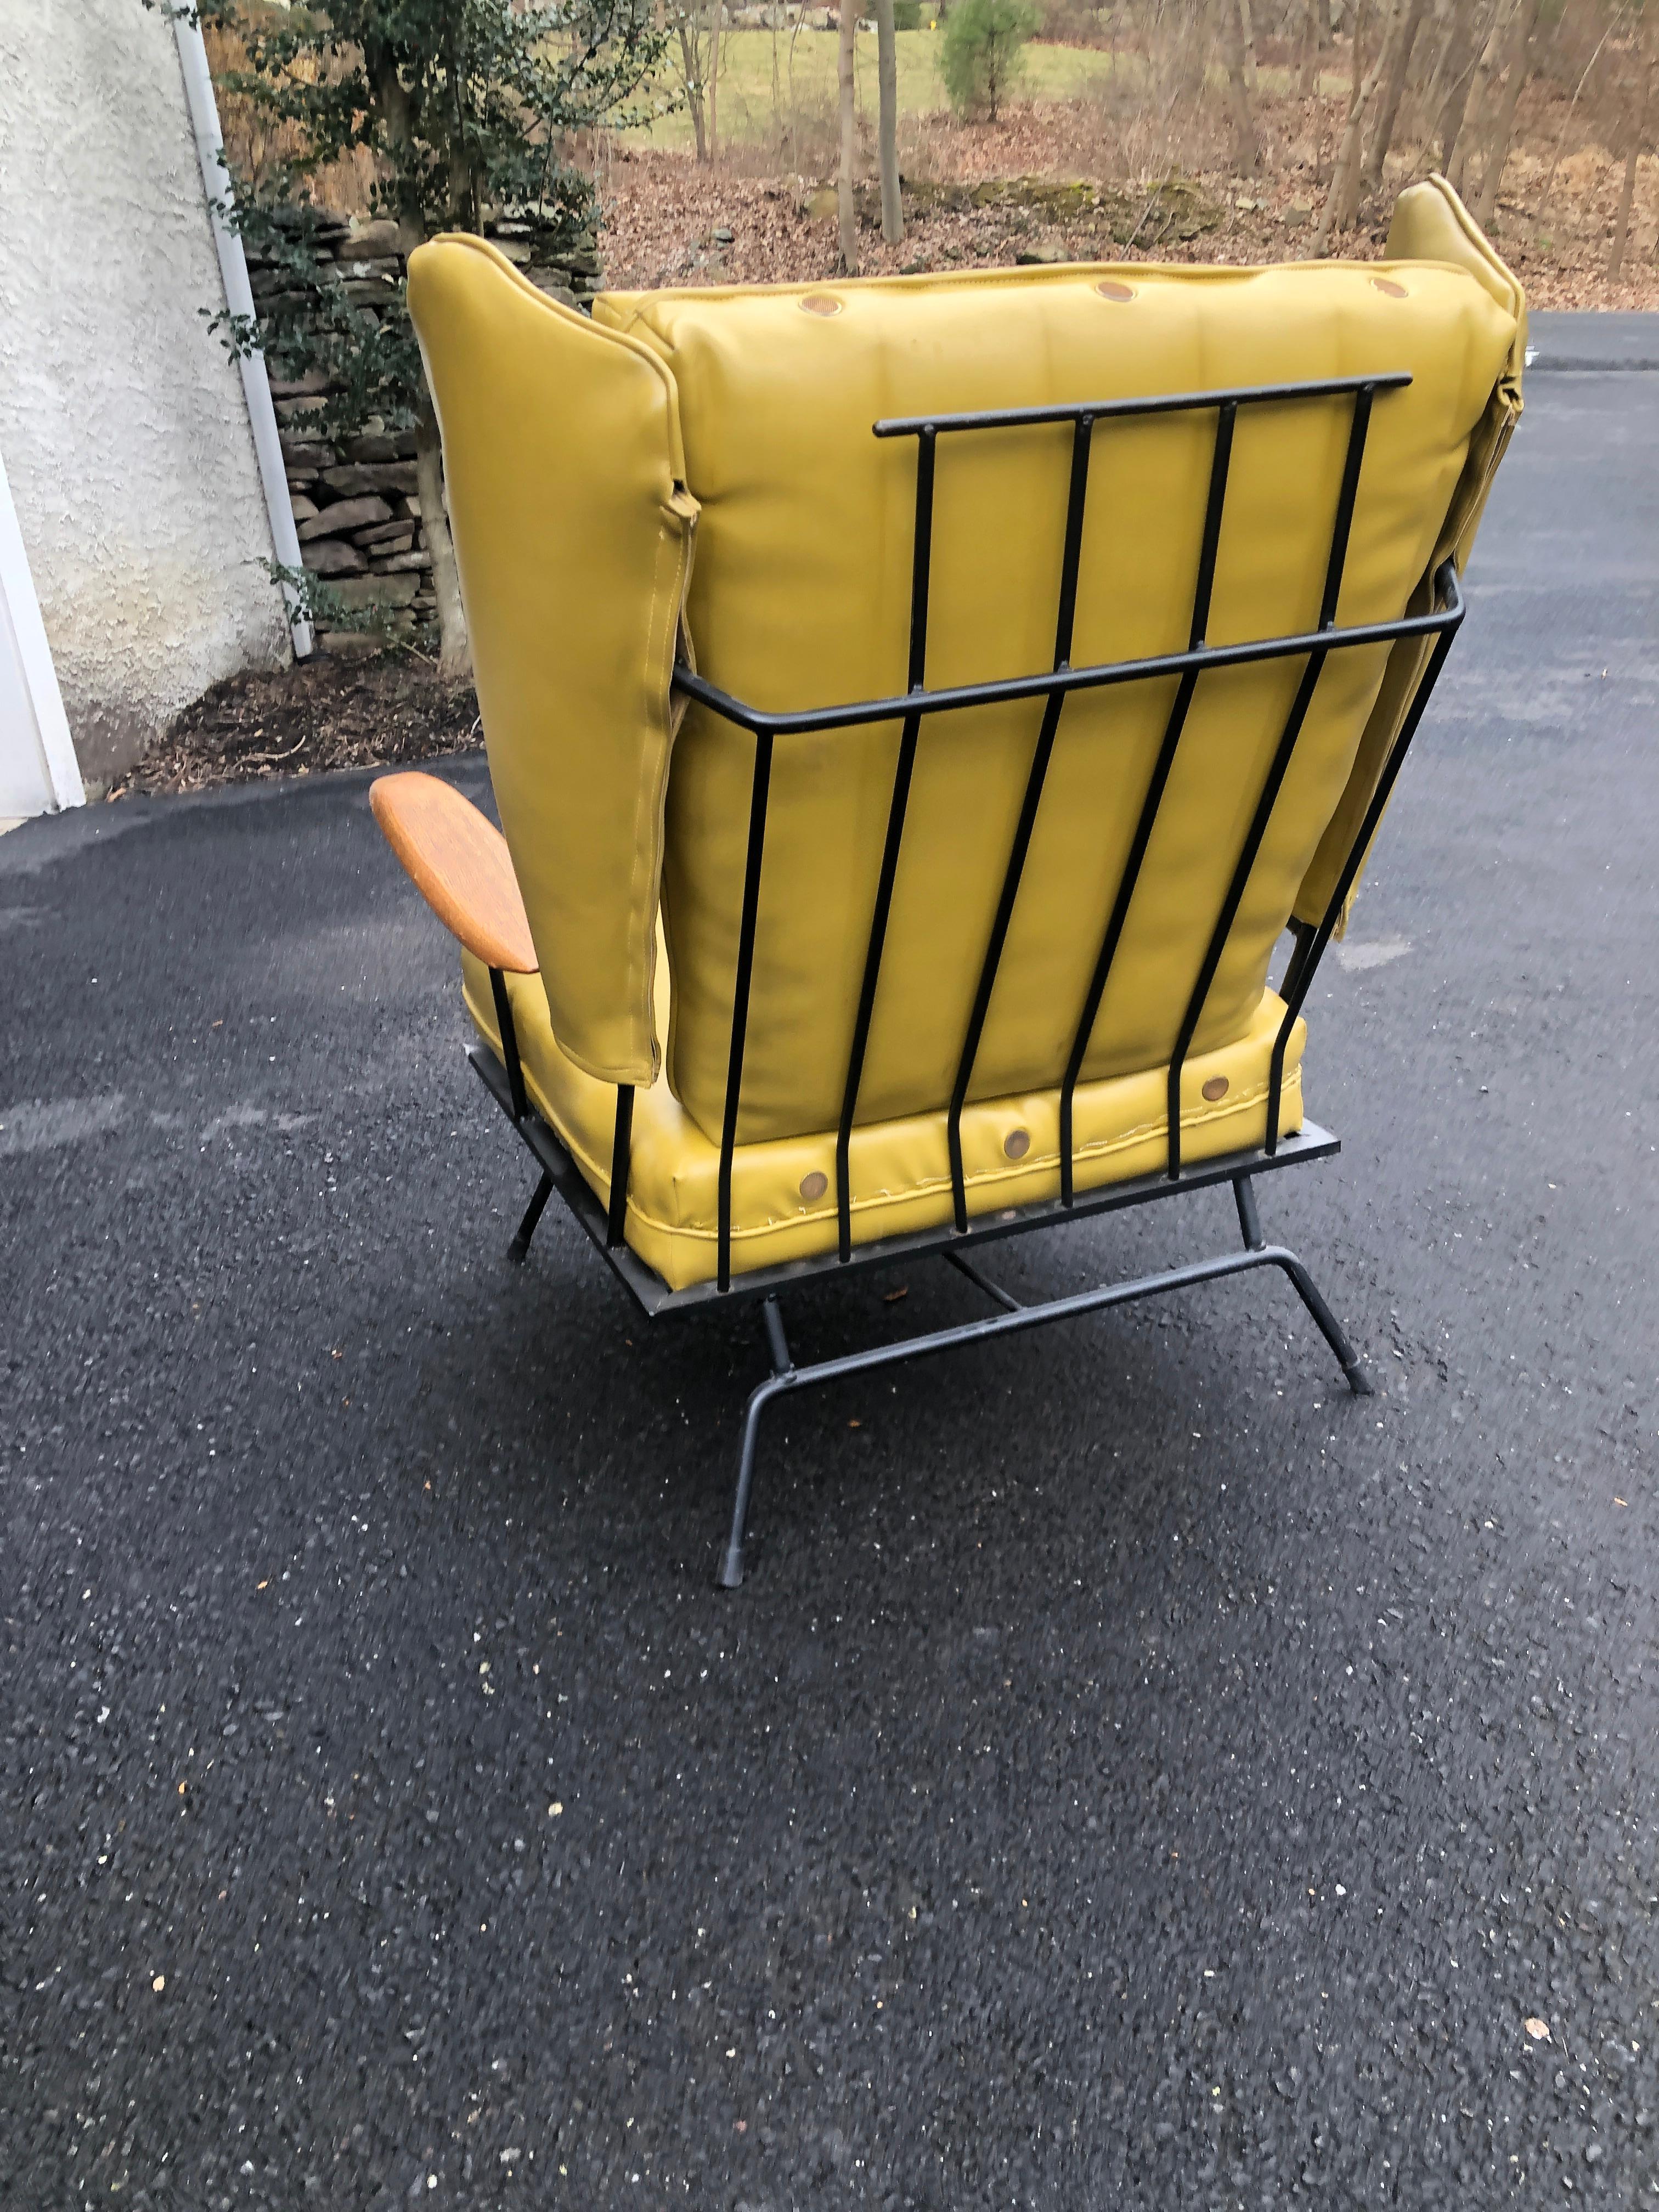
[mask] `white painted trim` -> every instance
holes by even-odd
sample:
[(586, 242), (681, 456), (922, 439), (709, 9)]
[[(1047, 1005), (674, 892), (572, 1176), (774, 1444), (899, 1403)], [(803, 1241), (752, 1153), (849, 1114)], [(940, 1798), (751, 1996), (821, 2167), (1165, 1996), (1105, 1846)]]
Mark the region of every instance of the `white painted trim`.
[[(252, 318), (255, 308), (240, 236), (224, 218), (234, 204), (230, 176), (221, 158), (222, 141), (210, 68), (199, 22), (193, 11), (173, 14), (173, 28), (228, 308), (233, 315)], [(301, 558), (264, 354), (256, 352), (239, 361), (276, 560), (286, 567), (299, 568)], [(290, 592), (286, 592), (295, 657), (304, 658), (313, 651), (313, 633)]]
[(85, 793), (3, 460), (0, 455), (0, 619), (9, 618), (25, 690), (50, 783), (50, 803), (59, 808), (85, 805)]

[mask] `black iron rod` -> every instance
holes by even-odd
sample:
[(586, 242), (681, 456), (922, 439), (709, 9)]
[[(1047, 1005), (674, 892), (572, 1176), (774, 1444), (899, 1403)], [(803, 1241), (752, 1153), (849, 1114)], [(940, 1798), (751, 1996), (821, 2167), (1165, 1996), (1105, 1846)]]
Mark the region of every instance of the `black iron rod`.
[(1283, 993), (1286, 1008), (1271, 1055), (1265, 1150), (1271, 1155), (1278, 1147), (1285, 1060), (1290, 1037), (1316, 973), (1378, 828), (1397, 778), (1455, 635), (1455, 629), (1443, 633), (1437, 643), (1352, 843), (1320, 925), (1299, 946), (1292, 976), (1288, 975)]
[(987, 1276), (960, 1250), (945, 1246), (939, 1255), (1006, 1312), (1023, 1310), (1022, 1302)]
[(1320, 643), (1310, 653), (1208, 945), (1171, 1054), (1167, 1081), (1168, 1174), (1172, 1180), (1179, 1177), (1181, 1152), (1181, 1080), (1183, 1066), (1269, 822), (1327, 658), (1340, 593), (1371, 409), (1371, 386), (1363, 382), (1356, 390), (1321, 605)]
[(635, 1100), (635, 1086), (619, 1084), (617, 1092), (607, 1216), (607, 1248), (614, 1250), (624, 1242), (628, 1193), (631, 1160), (631, 1125)]
[(526, 1097), (510, 1000), (501, 969), (492, 966), (489, 970), (493, 999), (504, 1066), (507, 1075), (514, 1121), (522, 1121), (526, 1110)]
[(1364, 389), (1375, 391), (1401, 388), (1412, 383), (1412, 374), (1404, 371), (1253, 386), (1228, 387), (1184, 393), (1111, 400), (1094, 400), (1015, 409), (878, 420), (872, 428), (878, 438), (927, 435), (1072, 421), (1085, 415), (1103, 421), (1200, 410), (1228, 403), (1237, 405), (1273, 404), (1342, 395)]
[(720, 1291), (730, 1289), (732, 1216), (731, 1187), (752, 971), (773, 747), (769, 735), (757, 734), (751, 784), (751, 800), (734, 992), (731, 1039), (719, 1165), (717, 1244), (717, 1282)]
[[(921, 717), (907, 714), (902, 724), (888, 819), (837, 1133), (836, 1163), (839, 1256), (846, 1263), (851, 1256), (850, 1140), (876, 996), (914, 768)], [(934, 447), (932, 437), (924, 436), (918, 449), (908, 678), (913, 692), (924, 687), (934, 477)]]
[(1236, 404), (1229, 401), (1219, 408), (1194, 598), (1194, 611), (1189, 632), (1188, 652), (1203, 648), (1206, 636), (1236, 421)]
[(1346, 562), (1372, 404), (1372, 391), (1368, 385), (1356, 392), (1337, 506), (1319, 620), (1321, 631), (1333, 628)]
[(1168, 1152), (1167, 1174), (1172, 1181), (1179, 1178), (1181, 1161), (1180, 1083), (1184, 1063), (1272, 812), (1325, 663), (1326, 654), (1320, 649), (1310, 656), (1294, 699), (1218, 917), (1210, 939), (1172, 1051), (1167, 1078)]
[[(965, 1177), (961, 1139), (961, 1118), (1023, 875), (1065, 699), (1056, 693), (1048, 699), (1029, 770), (1026, 787), (972, 1006), (947, 1115), (947, 1138), (956, 1227), (962, 1234), (967, 1228)], [(1073, 636), (1093, 419), (1085, 413), (1075, 421), (1054, 658), (1056, 673), (1066, 667)]]
[[(1060, 1115), (1061, 1200), (1068, 1208), (1074, 1201), (1074, 1092), (1190, 707), (1197, 679), (1196, 671), (1188, 670), (1180, 681), (1151, 775), (1091, 977), (1062, 1081)], [(1224, 404), (1218, 412), (1189, 631), (1189, 651), (1201, 647), (1208, 623), (1236, 420), (1233, 407)]]
[(931, 561), (935, 460), (935, 442), (932, 431), (923, 428), (918, 448), (907, 686), (912, 692), (924, 688)]
[(787, 738), (898, 720), (909, 712), (925, 715), (1184, 674), (1299, 657), (1318, 649), (1325, 652), (1387, 643), (1407, 637), (1437, 635), (1455, 625), (1463, 611), (1461, 592), (1455, 606), (1419, 616), (1224, 646), (1210, 646), (1131, 661), (1104, 664), (865, 701), (833, 708), (769, 715), (720, 690), (686, 667), (675, 667), (672, 685), (730, 722), (753, 733)]

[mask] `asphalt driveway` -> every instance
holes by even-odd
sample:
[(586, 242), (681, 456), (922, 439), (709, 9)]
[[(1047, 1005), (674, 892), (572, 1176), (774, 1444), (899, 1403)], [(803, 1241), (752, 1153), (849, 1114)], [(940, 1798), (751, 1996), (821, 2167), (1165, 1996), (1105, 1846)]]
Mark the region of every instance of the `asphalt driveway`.
[[(1382, 1395), (1352, 1401), (1285, 1286), (1257, 1276), (790, 1403), (766, 1435), (744, 1590), (712, 1590), (743, 1395), (764, 1366), (753, 1311), (639, 1326), (574, 1228), (550, 1212), (523, 1273), (501, 1256), (532, 1175), (464, 1064), (450, 951), (379, 841), (357, 777), (198, 801), (125, 801), (0, 839), (0, 2203), (8, 2208), (376, 2206), (1044, 2207), (1659, 2202), (1659, 374), (1556, 362), (1659, 360), (1652, 319), (1540, 318), (1528, 416), (1485, 526), (1466, 632), (1395, 807), (1352, 932), (1310, 1006), (1310, 1105), (1346, 1140), (1342, 1159), (1263, 1187), (1267, 1229), (1301, 1249), (1374, 1365)], [(1233, 1234), (1225, 1194), (1024, 1243), (1007, 1279), (1050, 1291), (1211, 1249)], [(791, 1318), (803, 1352), (825, 1352), (981, 1310), (938, 1263), (805, 1296)]]

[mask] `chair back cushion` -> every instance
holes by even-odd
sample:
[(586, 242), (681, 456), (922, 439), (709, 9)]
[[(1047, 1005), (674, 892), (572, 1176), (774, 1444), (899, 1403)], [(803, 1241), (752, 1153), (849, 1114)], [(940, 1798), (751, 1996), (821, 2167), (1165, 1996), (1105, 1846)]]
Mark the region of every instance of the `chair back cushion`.
[[(768, 711), (821, 706), (905, 690), (917, 441), (872, 435), (876, 420), (1407, 371), (1411, 385), (1376, 398), (1337, 611), (1340, 624), (1396, 619), (1425, 584), (1477, 429), (1510, 362), (1517, 317), (1465, 268), (1407, 262), (1262, 268), (1061, 268), (764, 289), (604, 297), (595, 316), (658, 350), (679, 389), (687, 481), (702, 507), (688, 619), (704, 677)], [(901, 732), (894, 724), (775, 741), (742, 1087), (739, 1142), (833, 1127), (839, 1115)], [(860, 1121), (931, 1110), (951, 1096), (1042, 714), (1041, 699), (933, 716), (923, 723), (858, 1111)], [(968, 1095), (985, 1098), (1060, 1083), (1176, 685), (1171, 678), (1072, 696), (1065, 708)], [(1085, 1081), (1167, 1062), (1304, 663), (1288, 659), (1206, 673), (1199, 684), (1082, 1070)], [(1072, 444), (1069, 423), (958, 434), (939, 440), (926, 674), (930, 688), (1027, 673), (1052, 666)], [(1169, 653), (1188, 647), (1217, 414), (1207, 410), (1101, 422), (1093, 432), (1073, 665)], [(695, 704), (678, 734), (670, 782), (665, 909), (674, 988), (669, 1080), (698, 1124), (717, 1133), (724, 1104), (755, 738)], [(1353, 402), (1327, 398), (1241, 408), (1237, 423), (1206, 636), (1219, 644), (1312, 629), (1318, 620)], [(1390, 655), (1387, 645), (1330, 655), (1206, 1005), (1194, 1049), (1211, 1049), (1244, 1032), (1261, 994), (1270, 956), (1346, 784)]]

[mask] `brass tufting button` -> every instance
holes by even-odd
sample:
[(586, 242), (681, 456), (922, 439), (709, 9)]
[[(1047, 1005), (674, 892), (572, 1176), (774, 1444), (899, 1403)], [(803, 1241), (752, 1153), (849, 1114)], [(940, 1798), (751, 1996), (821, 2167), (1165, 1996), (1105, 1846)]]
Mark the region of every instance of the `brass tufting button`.
[(1116, 302), (1128, 302), (1136, 296), (1135, 288), (1120, 280), (1108, 278), (1098, 281), (1094, 288), (1098, 295), (1106, 300)]
[(802, 298), (799, 303), (801, 312), (820, 317), (833, 317), (842, 312), (842, 302), (830, 295), (811, 294)]
[(1029, 1132), (1024, 1128), (1016, 1128), (1009, 1133), (1004, 1142), (1005, 1155), (1011, 1159), (1018, 1160), (1024, 1157), (1030, 1149), (1030, 1139)]
[(1382, 294), (1391, 298), (1407, 298), (1408, 295), (1407, 288), (1394, 280), (1386, 277), (1374, 276), (1370, 280), (1373, 288)]
[(1213, 1103), (1221, 1099), (1227, 1094), (1230, 1086), (1228, 1079), (1223, 1075), (1217, 1075), (1207, 1079), (1201, 1087), (1201, 1094), (1204, 1099)]
[(822, 1170), (811, 1170), (802, 1178), (799, 1188), (801, 1198), (807, 1202), (813, 1202), (822, 1198), (828, 1189), (828, 1177)]

